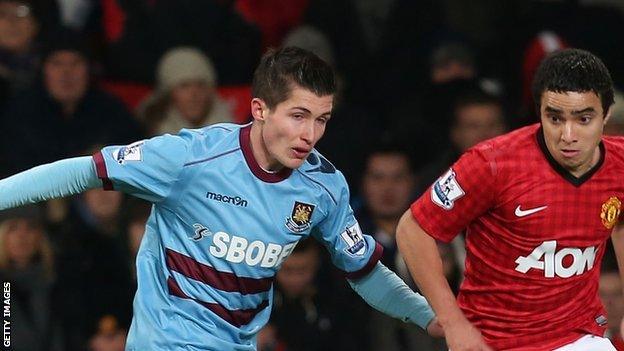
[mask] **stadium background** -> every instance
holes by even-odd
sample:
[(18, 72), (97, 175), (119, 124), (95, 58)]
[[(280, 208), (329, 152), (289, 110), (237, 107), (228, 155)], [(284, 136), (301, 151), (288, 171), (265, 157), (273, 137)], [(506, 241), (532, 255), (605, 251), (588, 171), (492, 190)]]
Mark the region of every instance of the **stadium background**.
[[(604, 60), (619, 90), (624, 82), (624, 30), (624, 0), (539, 1), (535, 0), (420, 0), (0, 0), (0, 176), (6, 176), (42, 163), (93, 152), (103, 145), (127, 143), (157, 134), (224, 121), (249, 122), (250, 83), (254, 67), (266, 48), (292, 44), (312, 50), (335, 67), (340, 87), (328, 131), (317, 148), (345, 173), (353, 195), (352, 203), (363, 228), (385, 246), (384, 263), (413, 285), (394, 243), (393, 230), (401, 213), (463, 150), (484, 139), (537, 121), (530, 94), (530, 80), (541, 59), (548, 53), (568, 46), (590, 50)], [(122, 350), (131, 315), (131, 303), (135, 286), (133, 260), (149, 210), (148, 204), (113, 192), (93, 190), (76, 197), (0, 213), (0, 276), (12, 284), (12, 350)], [(446, 350), (442, 340), (432, 340), (422, 332), (374, 312), (353, 293), (314, 243), (306, 244), (277, 278), (274, 318), (258, 339), (262, 350)], [(609, 323), (617, 329), (624, 305), (612, 251), (608, 253), (603, 264), (602, 296), (610, 314)], [(448, 278), (456, 290), (460, 281), (463, 253), (460, 240), (450, 245), (440, 245)], [(608, 134), (624, 134), (624, 101), (618, 92)], [(623, 343), (612, 333), (620, 351)]]

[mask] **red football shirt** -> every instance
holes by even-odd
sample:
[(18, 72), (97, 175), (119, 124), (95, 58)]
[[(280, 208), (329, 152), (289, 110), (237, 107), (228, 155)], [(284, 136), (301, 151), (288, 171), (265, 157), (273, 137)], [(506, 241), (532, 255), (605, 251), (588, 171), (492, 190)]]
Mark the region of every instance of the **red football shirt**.
[(603, 335), (606, 327), (605, 312), (597, 294), (600, 265), (611, 230), (618, 220), (624, 188), (621, 178), (624, 173), (624, 138), (604, 137), (601, 146), (601, 158), (597, 165), (580, 178), (574, 177), (556, 162), (547, 151), (539, 125), (532, 125), (484, 142), (469, 150), (411, 206), (412, 214), (421, 227), (434, 238), (448, 242), (465, 228), (467, 253), (465, 276), (458, 298), (459, 305), (469, 320), (480, 329), (486, 341), (495, 349), (514, 350), (549, 350), (572, 342), (586, 334)]

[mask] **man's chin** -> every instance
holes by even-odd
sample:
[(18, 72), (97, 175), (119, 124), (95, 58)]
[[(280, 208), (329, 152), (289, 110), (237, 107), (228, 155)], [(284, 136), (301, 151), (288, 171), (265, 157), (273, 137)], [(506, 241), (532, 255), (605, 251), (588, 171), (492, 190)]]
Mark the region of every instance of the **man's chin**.
[(296, 169), (300, 167), (305, 161), (305, 159), (290, 159), (283, 165), (286, 167), (292, 169)]

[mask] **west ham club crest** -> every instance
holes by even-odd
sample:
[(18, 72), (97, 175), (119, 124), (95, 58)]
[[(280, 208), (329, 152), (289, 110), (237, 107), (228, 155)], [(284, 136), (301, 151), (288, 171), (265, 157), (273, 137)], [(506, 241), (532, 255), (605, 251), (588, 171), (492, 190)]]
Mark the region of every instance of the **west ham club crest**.
[(285, 225), (291, 232), (296, 233), (300, 233), (305, 231), (310, 228), (311, 223), (311, 219), (315, 206), (313, 205), (301, 202), (295, 201), (291, 215), (291, 216), (286, 219)]

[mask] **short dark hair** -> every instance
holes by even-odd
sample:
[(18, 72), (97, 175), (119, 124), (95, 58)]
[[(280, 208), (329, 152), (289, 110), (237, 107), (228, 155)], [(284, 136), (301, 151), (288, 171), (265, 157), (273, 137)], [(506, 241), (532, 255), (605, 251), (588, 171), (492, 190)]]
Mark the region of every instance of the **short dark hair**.
[(614, 102), (614, 91), (612, 79), (608, 70), (602, 61), (596, 56), (588, 51), (577, 49), (566, 49), (555, 52), (546, 57), (540, 65), (533, 80), (532, 93), (535, 105), (538, 115), (540, 114), (541, 96), (545, 91), (562, 92), (595, 92), (600, 99), (605, 116), (609, 108)]
[(487, 92), (479, 88), (474, 88), (461, 93), (454, 101), (453, 104), (454, 112), (466, 106), (479, 105), (496, 105), (501, 107), (502, 110), (503, 106), (503, 102), (501, 98), (493, 94)]
[(410, 173), (415, 173), (415, 168), (409, 153), (408, 148), (404, 145), (395, 141), (388, 140), (387, 136), (383, 136), (377, 143), (373, 143), (369, 148), (366, 153), (364, 168), (362, 173), (366, 173), (368, 169), (369, 163), (372, 158), (376, 156), (399, 156), (403, 157)]
[(288, 99), (294, 83), (312, 92), (318, 96), (325, 96), (334, 94), (336, 89), (335, 79), (333, 70), (327, 63), (311, 52), (297, 47), (287, 47), (277, 50), (271, 49), (263, 55), (260, 63), (254, 73), (252, 85), (252, 97), (263, 99), (270, 110), (278, 104)]

